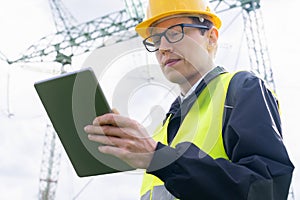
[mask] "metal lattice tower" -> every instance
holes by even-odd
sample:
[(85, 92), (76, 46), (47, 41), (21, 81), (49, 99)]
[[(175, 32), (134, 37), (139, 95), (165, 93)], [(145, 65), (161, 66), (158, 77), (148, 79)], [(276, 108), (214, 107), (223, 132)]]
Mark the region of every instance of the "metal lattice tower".
[(73, 27), (78, 24), (77, 21), (73, 15), (68, 11), (64, 5), (61, 0), (49, 0), (51, 11), (55, 25), (57, 32), (65, 31), (66, 30), (68, 31)]
[(289, 192), (288, 200), (295, 200), (295, 196), (294, 191), (292, 186)]
[(39, 183), (39, 190), (38, 199), (41, 200), (54, 200), (55, 198), (56, 187), (57, 185), (59, 175), (59, 171), (61, 156), (61, 148), (60, 143), (54, 130), (52, 126), (53, 125), (47, 124), (44, 139), (44, 141), (42, 159)]
[(243, 10), (243, 18), (245, 23), (244, 30), (246, 34), (248, 48), (249, 54), (250, 64), (252, 69), (262, 76), (263, 79), (269, 84), (271, 88), (275, 91), (275, 84), (273, 76), (273, 72), (271, 66), (270, 58), (269, 56), (267, 44), (264, 32), (264, 25), (261, 11), (259, 1), (250, 0), (245, 2), (242, 4)]
[[(131, 31), (143, 18), (131, 18), (125, 9), (101, 17), (85, 23), (70, 27), (69, 28), (48, 36), (42, 38), (35, 44), (30, 46), (20, 58), (8, 62), (11, 63), (16, 63), (23, 62), (21, 63), (34, 62), (57, 62), (63, 64), (61, 65), (71, 64), (71, 60), (73, 56), (82, 54), (98, 48), (104, 47), (112, 44), (128, 40), (137, 36), (137, 34)], [(108, 39), (112, 39), (114, 35), (114, 41), (108, 41)]]
[[(49, 0), (50, 5), (57, 31), (56, 34), (42, 38), (36, 45), (32, 45), (20, 59), (18, 59), (10, 63), (21, 62), (31, 62), (35, 61), (39, 62), (44, 61), (52, 61), (60, 63), (64, 66), (71, 63), (72, 56), (84, 53), (94, 49), (109, 45), (105, 42), (112, 36), (118, 34), (117, 40), (113, 41), (113, 43), (124, 41), (136, 36), (136, 34), (128, 31), (128, 29), (133, 28), (139, 21), (137, 17), (138, 13), (137, 8), (124, 10), (110, 14), (80, 25), (75, 25), (75, 19), (65, 8), (60, 0)], [(55, 195), (59, 172), (61, 153), (58, 139), (53, 127), (48, 124), (45, 135), (39, 184), (39, 200), (51, 200), (55, 199)], [(61, 72), (62, 74), (64, 72), (62, 67)]]
[[(51, 125), (47, 124), (46, 132), (44, 138), (44, 143), (43, 147), (42, 160), (40, 172), (39, 185), (39, 189), (38, 200), (54, 200), (55, 198), (56, 189), (59, 175), (60, 168), (61, 154), (60, 143), (56, 133)], [(49, 0), (49, 2), (55, 25), (57, 31), (60, 32), (66, 31), (65, 38), (69, 38), (71, 37), (70, 33), (71, 27), (75, 27), (76, 21), (74, 17), (68, 11), (64, 6), (60, 0)], [(71, 62), (70, 58), (61, 53), (58, 48), (57, 52), (56, 59), (62, 61), (63, 65), (72, 63)]]
[(219, 13), (233, 9), (242, 9), (244, 25), (244, 31), (246, 35), (248, 51), (249, 55), (250, 66), (251, 70), (259, 74), (268, 84), (275, 92), (275, 84), (269, 55), (268, 50), (267, 43), (265, 38), (263, 18), (261, 12), (260, 7), (260, 0), (209, 0), (215, 7), (214, 9), (216, 13)]
[[(49, 0), (52, 12), (55, 19), (55, 23), (58, 31), (54, 34), (42, 38), (35, 44), (29, 47), (21, 57), (17, 59), (9, 61), (9, 63), (46, 62), (57, 62), (63, 65), (71, 64), (73, 56), (82, 54), (98, 48), (104, 47), (112, 44), (128, 40), (138, 35), (133, 31), (127, 31), (133, 29), (143, 18), (143, 5), (140, 0), (125, 0), (126, 9), (112, 13), (82, 24), (74, 25), (75, 19), (64, 7), (62, 3), (58, 0)], [(224, 12), (235, 8), (239, 8), (243, 10), (244, 28), (245, 33), (246, 33), (251, 69), (261, 75), (272, 88), (275, 89), (273, 74), (264, 33), (263, 22), (260, 9), (260, 0), (210, 0), (210, 3), (215, 6), (214, 9), (216, 13)], [(111, 41), (112, 36), (114, 36), (114, 40)]]
[(1, 52), (0, 53), (0, 60), (7, 61), (8, 60), (6, 56)]

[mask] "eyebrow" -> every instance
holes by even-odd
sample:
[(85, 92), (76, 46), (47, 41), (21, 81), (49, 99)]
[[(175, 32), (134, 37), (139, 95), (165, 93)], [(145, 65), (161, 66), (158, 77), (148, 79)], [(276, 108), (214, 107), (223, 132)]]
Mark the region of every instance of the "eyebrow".
[[(160, 34), (158, 33), (153, 30), (162, 29), (164, 28), (160, 28), (152, 26), (152, 27), (147, 28), (149, 29), (150, 36), (151, 35), (153, 35)], [(169, 28), (170, 27), (166, 28), (165, 30)], [(163, 32), (163, 31), (162, 30), (162, 32)]]
[(148, 30), (151, 36), (153, 33), (153, 29), (156, 27), (151, 27), (151, 25), (148, 29)]
[(171, 27), (181, 24), (185, 24), (183, 23), (176, 23), (178, 24), (174, 24), (166, 28), (159, 28), (154, 26), (147, 28), (149, 29), (149, 33), (151, 33), (148, 35), (153, 35), (160, 34), (160, 33), (156, 33), (154, 32), (153, 34), (153, 30), (158, 29), (163, 29), (165, 30), (161, 31), (161, 33), (168, 29)]

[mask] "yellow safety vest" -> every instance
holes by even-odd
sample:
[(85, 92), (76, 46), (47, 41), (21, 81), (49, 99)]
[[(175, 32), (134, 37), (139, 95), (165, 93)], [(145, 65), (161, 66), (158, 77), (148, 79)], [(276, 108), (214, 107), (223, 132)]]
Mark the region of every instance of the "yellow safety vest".
[[(208, 83), (208, 84), (201, 93), (193, 105), (183, 121), (175, 137), (169, 146), (174, 147), (178, 144), (184, 142), (190, 142), (194, 144), (214, 159), (221, 158), (228, 159), (223, 143), (222, 132), (222, 127), (224, 106), (229, 83), (233, 76), (231, 73), (225, 73), (219, 75)], [(161, 199), (166, 200), (177, 199), (168, 192), (164, 186), (164, 184), (158, 177), (145, 173), (144, 176), (141, 189), (141, 200), (154, 200)], [(169, 122), (169, 117), (161, 128), (155, 132), (153, 138), (163, 144), (168, 145), (167, 138), (167, 129)]]

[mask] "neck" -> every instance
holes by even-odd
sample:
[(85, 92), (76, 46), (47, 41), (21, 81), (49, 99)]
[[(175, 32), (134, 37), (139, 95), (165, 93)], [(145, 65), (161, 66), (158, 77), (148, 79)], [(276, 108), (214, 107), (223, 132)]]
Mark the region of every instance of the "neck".
[(180, 84), (179, 86), (182, 94), (185, 95), (194, 85), (195, 84), (202, 78), (202, 75), (199, 74), (199, 76), (193, 77), (193, 79), (184, 83)]
[(202, 72), (197, 73), (188, 78), (188, 80), (187, 81), (180, 84), (179, 85), (180, 89), (182, 94), (185, 95), (194, 85), (195, 84), (202, 78), (210, 71), (215, 67), (212, 67)]

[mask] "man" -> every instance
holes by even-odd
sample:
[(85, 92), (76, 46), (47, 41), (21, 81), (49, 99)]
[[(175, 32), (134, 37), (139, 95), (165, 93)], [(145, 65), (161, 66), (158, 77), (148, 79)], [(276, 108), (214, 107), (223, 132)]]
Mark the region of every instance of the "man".
[(106, 145), (98, 147), (100, 152), (110, 154), (120, 158), (135, 168), (146, 169), (141, 190), (141, 199), (256, 199), (287, 199), (292, 173), (294, 168), (289, 158), (282, 140), (280, 118), (276, 99), (260, 79), (250, 72), (240, 72), (235, 74), (227, 73), (224, 68), (215, 66), (214, 59), (217, 48), (218, 33), (221, 23), (219, 17), (212, 13), (204, 0), (149, 0), (148, 15), (146, 20), (137, 25), (136, 30), (144, 40), (144, 44), (147, 50), (155, 53), (163, 73), (168, 80), (179, 85), (182, 93), (173, 103), (161, 128), (155, 133), (153, 138), (149, 137), (144, 127), (135, 121), (117, 114), (107, 114), (96, 118), (92, 125), (85, 127), (89, 139)]

